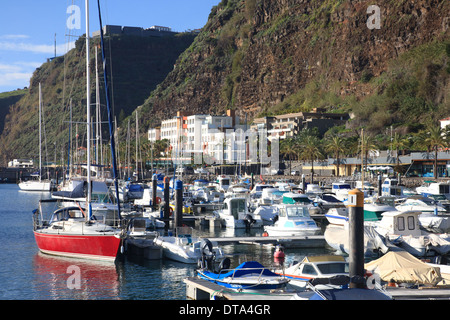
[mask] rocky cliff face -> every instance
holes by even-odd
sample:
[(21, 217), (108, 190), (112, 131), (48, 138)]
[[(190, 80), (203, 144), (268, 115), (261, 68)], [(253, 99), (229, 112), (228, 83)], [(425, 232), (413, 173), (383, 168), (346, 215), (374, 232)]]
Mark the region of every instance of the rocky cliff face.
[[(39, 155), (38, 144), (38, 86), (41, 82), (43, 101), (46, 153), (52, 160), (57, 156), (58, 162), (62, 153), (66, 154), (69, 138), (70, 102), (72, 100), (73, 122), (86, 122), (85, 56), (84, 41), (82, 37), (76, 43), (76, 47), (64, 56), (45, 63), (34, 72), (29, 88), (23, 94), (20, 100), (9, 107), (9, 112), (0, 112), (0, 160), (5, 164), (13, 158), (35, 158)], [(117, 36), (107, 39), (106, 46), (108, 61), (109, 78), (112, 95), (112, 107), (119, 122), (133, 111), (146, 100), (150, 93), (168, 74), (179, 56), (194, 40), (195, 34), (180, 34), (176, 36), (156, 38), (150, 37)], [(91, 46), (91, 101), (95, 104), (95, 48), (99, 46), (99, 39), (93, 39)], [(100, 50), (98, 50), (99, 72), (99, 82), (103, 121), (107, 120)], [(79, 124), (80, 137), (79, 144), (84, 146), (85, 126)], [(75, 125), (72, 132), (74, 136)], [(105, 125), (105, 137), (107, 132)]]
[[(228, 108), (235, 109), (242, 118), (247, 112), (250, 117), (263, 113), (273, 113), (281, 110), (296, 111), (307, 109), (324, 102), (308, 101), (308, 97), (314, 100), (314, 94), (308, 96), (308, 90), (318, 94), (331, 93), (337, 104), (350, 95), (357, 100), (378, 90), (376, 86), (368, 86), (367, 82), (380, 76), (388, 70), (390, 63), (412, 49), (425, 44), (449, 41), (450, 1), (444, 0), (394, 1), (382, 0), (375, 2), (379, 10), (380, 28), (369, 28), (367, 22), (376, 23), (376, 12), (367, 10), (373, 1), (321, 0), (317, 1), (295, 0), (224, 0), (211, 13), (209, 21), (192, 45), (179, 59), (174, 69), (145, 103), (146, 110), (151, 110), (152, 119), (148, 119), (149, 124), (156, 123), (162, 118), (175, 114), (177, 110), (185, 110), (195, 113), (222, 113)], [(328, 101), (325, 106), (331, 108), (337, 107)]]

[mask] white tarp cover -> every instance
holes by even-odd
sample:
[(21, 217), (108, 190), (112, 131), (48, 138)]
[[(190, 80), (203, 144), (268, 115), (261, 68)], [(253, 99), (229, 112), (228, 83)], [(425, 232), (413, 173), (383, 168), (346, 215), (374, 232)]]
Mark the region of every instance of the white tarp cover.
[(381, 279), (385, 281), (394, 280), (397, 282), (415, 283), (436, 285), (442, 279), (439, 268), (433, 267), (421, 261), (405, 251), (400, 252), (389, 252), (380, 258), (365, 264), (365, 269), (371, 273), (380, 275)]

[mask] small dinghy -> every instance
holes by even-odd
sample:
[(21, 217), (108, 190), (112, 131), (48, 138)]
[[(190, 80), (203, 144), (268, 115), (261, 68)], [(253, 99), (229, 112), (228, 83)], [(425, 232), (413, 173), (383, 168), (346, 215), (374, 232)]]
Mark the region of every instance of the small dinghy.
[(221, 264), (220, 270), (217, 273), (208, 269), (201, 269), (197, 270), (199, 278), (207, 280), (230, 289), (243, 290), (281, 289), (281, 288), (285, 287), (289, 280), (286, 278), (277, 274), (266, 268), (258, 262), (254, 261), (248, 261), (241, 264), (233, 269), (229, 269), (229, 259), (225, 258)]

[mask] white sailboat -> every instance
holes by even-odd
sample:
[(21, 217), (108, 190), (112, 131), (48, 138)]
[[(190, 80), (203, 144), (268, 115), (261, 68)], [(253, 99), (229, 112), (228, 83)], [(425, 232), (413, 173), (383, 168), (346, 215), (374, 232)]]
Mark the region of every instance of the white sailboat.
[(19, 188), (24, 191), (38, 191), (43, 192), (51, 190), (51, 180), (47, 179), (43, 180), (41, 179), (42, 163), (42, 136), (41, 132), (42, 130), (41, 126), (42, 120), (41, 122), (42, 115), (41, 117), (42, 109), (42, 98), (41, 83), (39, 83), (39, 141), (39, 171), (37, 175), (37, 179), (28, 180), (26, 181), (22, 181), (18, 183)]

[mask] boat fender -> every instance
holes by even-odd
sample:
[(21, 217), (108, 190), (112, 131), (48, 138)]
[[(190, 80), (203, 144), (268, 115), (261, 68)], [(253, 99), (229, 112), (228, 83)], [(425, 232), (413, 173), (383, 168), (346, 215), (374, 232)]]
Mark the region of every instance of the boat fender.
[(283, 264), (285, 259), (285, 255), (282, 247), (281, 246), (277, 246), (277, 247), (274, 254), (274, 262), (280, 265), (282, 265)]
[(156, 204), (160, 204), (162, 200), (160, 197), (156, 197)]
[(169, 216), (172, 216), (173, 214), (174, 209), (171, 207), (169, 209)]

